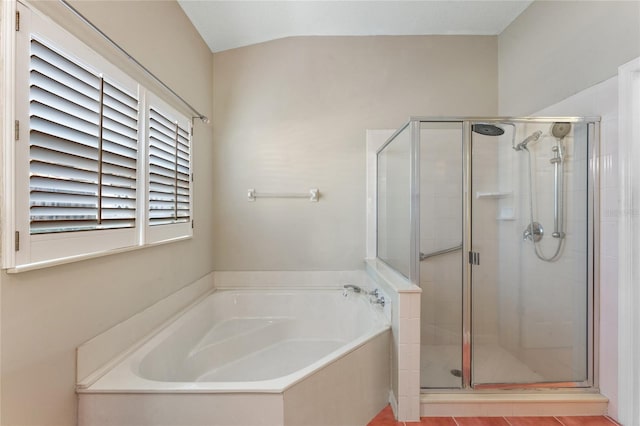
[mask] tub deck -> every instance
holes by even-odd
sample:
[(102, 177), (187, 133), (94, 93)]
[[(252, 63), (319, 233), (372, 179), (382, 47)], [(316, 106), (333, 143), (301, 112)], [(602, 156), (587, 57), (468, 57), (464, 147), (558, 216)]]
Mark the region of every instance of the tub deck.
[(88, 387), (79, 389), (79, 425), (84, 426), (107, 426), (171, 424), (244, 426), (249, 425), (364, 424), (388, 401), (389, 391), (390, 324), (379, 306), (372, 305), (366, 296), (352, 294), (345, 298), (340, 290), (234, 290), (215, 292), (133, 351), (113, 368)]

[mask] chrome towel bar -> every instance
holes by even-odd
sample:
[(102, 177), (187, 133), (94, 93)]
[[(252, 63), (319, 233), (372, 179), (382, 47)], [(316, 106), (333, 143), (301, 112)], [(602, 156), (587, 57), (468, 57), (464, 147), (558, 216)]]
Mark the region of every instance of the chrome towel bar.
[(429, 258), (456, 251), (462, 249), (462, 244), (449, 248), (425, 254), (425, 253), (420, 252), (420, 261), (423, 261)]
[(254, 202), (258, 198), (305, 198), (312, 202), (318, 202), (320, 194), (318, 188), (312, 188), (306, 193), (259, 193), (254, 189), (248, 189), (247, 196), (247, 201)]

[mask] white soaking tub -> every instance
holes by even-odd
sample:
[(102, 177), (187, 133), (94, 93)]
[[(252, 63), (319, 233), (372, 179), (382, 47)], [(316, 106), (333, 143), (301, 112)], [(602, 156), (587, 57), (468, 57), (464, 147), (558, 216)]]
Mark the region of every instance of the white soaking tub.
[(214, 292), (146, 342), (90, 386), (78, 389), (80, 425), (274, 425), (363, 425), (387, 403), (389, 388), (389, 365), (390, 325), (380, 306), (372, 304), (368, 296), (350, 293), (346, 298), (340, 289), (327, 290), (226, 290)]

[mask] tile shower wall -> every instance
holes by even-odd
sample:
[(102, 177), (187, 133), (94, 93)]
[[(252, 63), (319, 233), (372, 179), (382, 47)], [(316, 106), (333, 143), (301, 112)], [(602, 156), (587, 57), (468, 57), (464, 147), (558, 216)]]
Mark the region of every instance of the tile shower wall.
[(520, 286), (519, 261), (520, 257), (522, 224), (517, 222), (518, 217), (522, 223), (522, 195), (515, 190), (522, 185), (521, 176), (514, 161), (517, 157), (510, 144), (503, 144), (498, 150), (498, 162), (501, 166), (497, 177), (502, 184), (500, 189), (512, 196), (498, 200), (499, 217), (503, 220), (498, 222), (498, 234), (501, 241), (498, 253), (499, 257), (504, 260), (501, 265), (499, 276), (499, 290), (498, 313), (501, 320), (501, 326), (499, 330), (499, 341), (503, 348), (514, 354), (519, 351), (520, 331), (520, 314), (521, 310), (520, 297)]
[(472, 338), (474, 346), (478, 345), (496, 343), (498, 339), (498, 327), (499, 321), (497, 303), (499, 296), (499, 284), (497, 267), (504, 263), (498, 259), (498, 250), (500, 246), (498, 227), (500, 221), (498, 215), (498, 203), (502, 193), (511, 192), (510, 181), (501, 179), (499, 175), (498, 152), (507, 142), (507, 133), (500, 137), (480, 135), (472, 132), (472, 184), (471, 188), (472, 206), (472, 237), (473, 251), (480, 253), (481, 261), (479, 265), (473, 267), (471, 288), (472, 318)]
[[(546, 377), (577, 379), (584, 368), (587, 343), (583, 325), (587, 312), (584, 288), (586, 277), (586, 266), (582, 260), (587, 235), (584, 211), (578, 211), (586, 202), (586, 178), (585, 145), (575, 141), (584, 137), (584, 129), (577, 128), (566, 139), (568, 163), (565, 171), (566, 197), (565, 231), (567, 235), (562, 256), (556, 263), (544, 264), (535, 257), (531, 243), (522, 241), (521, 235), (528, 222), (528, 177), (524, 172), (527, 166), (525, 154), (514, 158), (514, 153), (509, 146), (499, 153), (501, 180), (513, 182), (514, 187), (521, 188), (513, 200), (504, 199), (499, 202), (503, 207), (513, 202), (516, 220), (500, 222), (501, 247), (500, 254), (506, 266), (500, 270), (501, 299), (499, 303), (499, 314), (501, 319), (500, 344), (522, 358), (530, 367)], [(595, 86), (535, 114), (541, 116), (602, 116), (601, 122), (600, 247), (596, 247), (596, 255), (600, 257), (601, 332), (600, 337), (600, 388), (612, 401), (611, 412), (615, 413), (617, 362), (615, 352), (618, 340), (614, 331), (617, 327), (615, 312), (617, 308), (616, 296), (617, 268), (617, 83), (615, 78)], [(553, 138), (531, 146), (535, 156), (536, 178), (534, 190), (538, 201), (533, 215), (544, 225), (547, 235), (553, 231), (553, 169), (549, 163)], [(539, 128), (532, 125), (515, 139), (522, 139)], [(553, 242), (543, 247), (545, 254), (553, 253)], [(565, 343), (572, 340), (579, 342), (573, 349)], [(502, 157), (512, 157), (511, 164)], [(539, 129), (548, 132), (548, 127)]]
[[(554, 262), (544, 262), (536, 257), (533, 244), (521, 237), (530, 222), (529, 159), (526, 151), (514, 151), (509, 144), (503, 144), (500, 150), (500, 181), (511, 183), (514, 196), (501, 200), (501, 209), (513, 212), (512, 220), (499, 221), (501, 242), (500, 257), (505, 267), (501, 269), (500, 282), (501, 345), (507, 348), (546, 380), (581, 380), (585, 379), (586, 357), (585, 323), (587, 302), (586, 297), (586, 210), (586, 142), (584, 126), (573, 126), (574, 132), (565, 138), (566, 159), (564, 175), (565, 179), (564, 228), (566, 236), (560, 258)], [(539, 141), (529, 145), (533, 170), (533, 218), (544, 226), (545, 234), (538, 246), (545, 257), (552, 257), (559, 241), (551, 237), (554, 227), (554, 184), (553, 165), (549, 162), (555, 140), (550, 134), (550, 123), (526, 125), (515, 137), (519, 142), (538, 129), (544, 133)]]
[(617, 303), (618, 291), (617, 283), (618, 259), (618, 195), (619, 191), (618, 176), (619, 169), (618, 164), (618, 79), (615, 77), (591, 87), (537, 113), (542, 116), (557, 115), (566, 115), (601, 116), (600, 184), (600, 246), (595, 249), (600, 262), (600, 314), (599, 371), (600, 375), (599, 386), (601, 393), (609, 398), (609, 415), (617, 417), (618, 369)]

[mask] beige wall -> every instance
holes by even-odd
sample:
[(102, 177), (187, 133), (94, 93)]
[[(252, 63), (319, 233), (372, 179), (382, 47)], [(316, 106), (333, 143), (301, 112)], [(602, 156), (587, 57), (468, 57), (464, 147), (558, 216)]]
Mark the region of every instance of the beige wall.
[[(212, 166), (216, 180), (211, 192), (215, 202), (213, 213), (216, 269), (247, 270), (348, 270), (360, 268), (365, 254), (365, 129), (398, 128), (412, 115), (493, 115), (497, 113), (497, 39), (489, 36), (416, 36), (412, 37), (318, 37), (288, 38), (214, 54), (214, 128), (215, 148)], [(303, 200), (259, 199), (253, 204), (246, 201), (247, 188), (268, 192), (298, 192), (318, 187), (322, 195), (318, 204)]]
[(501, 115), (527, 115), (560, 101), (582, 90), (616, 75), (618, 66), (640, 56), (640, 1), (535, 1), (498, 37), (499, 55), (499, 102)]
[[(76, 423), (75, 368), (75, 348), (88, 339), (211, 271), (212, 267), (212, 225), (209, 217), (213, 207), (209, 194), (211, 185), (212, 128), (196, 122), (194, 144), (195, 197), (194, 214), (196, 224), (193, 240), (176, 243), (55, 267), (12, 275), (1, 274), (1, 309), (2, 417), (0, 422), (4, 426), (27, 425), (72, 425)], [(163, 1), (126, 2), (97, 1), (76, 3), (79, 10), (117, 41), (181, 95), (207, 115), (212, 115), (212, 55), (176, 2)], [(50, 15), (69, 23), (92, 45), (99, 40), (62, 12), (57, 1), (38, 4)], [(132, 68), (120, 59), (124, 68)]]

